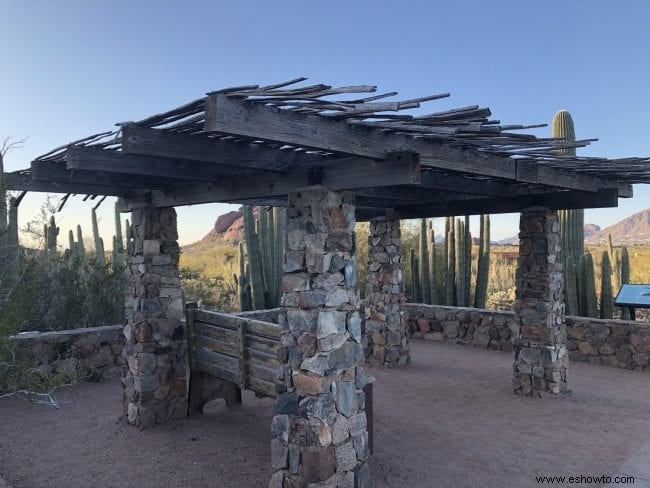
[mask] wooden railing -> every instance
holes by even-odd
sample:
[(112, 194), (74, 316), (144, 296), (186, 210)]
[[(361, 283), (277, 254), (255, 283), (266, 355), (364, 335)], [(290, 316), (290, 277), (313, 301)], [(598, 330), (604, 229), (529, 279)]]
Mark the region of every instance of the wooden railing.
[(265, 396), (276, 397), (276, 387), (278, 372), (282, 351), (280, 344), (281, 331), (278, 325), (253, 319), (228, 314), (197, 309), (195, 304), (188, 304), (186, 311), (190, 366), (193, 371), (199, 371), (236, 384), (242, 389), (248, 389)]

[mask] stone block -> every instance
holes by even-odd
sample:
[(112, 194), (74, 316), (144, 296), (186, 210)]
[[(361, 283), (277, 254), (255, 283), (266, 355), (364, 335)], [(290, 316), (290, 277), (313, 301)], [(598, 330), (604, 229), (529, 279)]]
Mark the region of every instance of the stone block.
[(335, 472), (337, 465), (333, 446), (329, 446), (324, 448), (305, 447), (300, 452), (302, 460), (302, 469), (300, 476), (305, 483), (311, 483), (328, 480)]
[(349, 417), (358, 411), (357, 393), (355, 383), (351, 382), (339, 381), (332, 384), (332, 390), (338, 411), (347, 417)]

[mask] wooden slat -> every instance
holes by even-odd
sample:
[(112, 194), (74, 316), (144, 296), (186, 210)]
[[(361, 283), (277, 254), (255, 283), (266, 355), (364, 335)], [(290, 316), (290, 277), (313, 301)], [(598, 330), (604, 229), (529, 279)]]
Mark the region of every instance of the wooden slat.
[(237, 339), (236, 330), (212, 324), (206, 324), (195, 319), (195, 331), (196, 337), (206, 336), (227, 343), (235, 344)]
[(277, 398), (276, 386), (276, 382), (271, 382), (258, 378), (249, 376), (249, 389), (251, 390), (273, 398)]
[(197, 347), (196, 350), (198, 362), (204, 362), (214, 364), (232, 371), (235, 372), (238, 370), (238, 362), (237, 358), (212, 351), (203, 347)]
[(260, 335), (279, 339), (281, 336), (281, 331), (278, 325), (271, 323), (224, 313), (201, 310), (197, 310), (196, 315), (196, 320), (208, 323), (217, 324), (222, 327), (228, 328), (235, 330), (240, 323), (245, 323), (247, 326), (247, 334), (252, 335)]
[[(259, 351), (269, 354), (275, 355), (280, 348), (280, 337), (273, 338), (265, 337), (258, 335), (247, 334), (247, 347)], [(281, 336), (281, 331), (278, 326), (277, 328)]]
[(260, 379), (270, 382), (275, 382), (277, 378), (277, 368), (270, 367), (270, 366), (264, 363), (252, 360), (247, 362), (248, 366), (249, 376)]
[(214, 338), (204, 334), (200, 334), (196, 336), (195, 343), (195, 347), (202, 347), (215, 352), (233, 357), (239, 357), (239, 352), (235, 343), (214, 339)]
[(258, 349), (247, 347), (246, 350), (246, 358), (263, 363), (271, 367), (275, 367), (279, 366), (280, 362), (278, 358), (277, 350), (273, 352), (265, 352)]

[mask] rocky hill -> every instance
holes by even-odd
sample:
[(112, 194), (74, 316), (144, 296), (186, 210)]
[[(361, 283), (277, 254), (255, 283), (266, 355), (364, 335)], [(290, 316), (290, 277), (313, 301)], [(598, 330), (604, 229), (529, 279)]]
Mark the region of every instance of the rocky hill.
[(650, 208), (627, 217), (615, 224), (593, 233), (589, 235), (585, 232), (585, 242), (589, 244), (604, 244), (607, 240), (608, 234), (611, 234), (614, 245), (650, 244)]

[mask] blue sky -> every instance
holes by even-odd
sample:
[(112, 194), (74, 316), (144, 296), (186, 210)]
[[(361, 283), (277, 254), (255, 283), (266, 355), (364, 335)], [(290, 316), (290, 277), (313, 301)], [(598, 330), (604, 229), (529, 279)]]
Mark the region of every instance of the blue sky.
[[(355, 1), (301, 2), (137, 1), (38, 1), (0, 0), (3, 69), (0, 78), (0, 135), (30, 136), (25, 147), (10, 154), (6, 160), (6, 171), (27, 167), (32, 158), (69, 141), (112, 127), (117, 122), (139, 118), (174, 107), (220, 87), (253, 83), (271, 83), (303, 75), (312, 81), (333, 84), (377, 84), (381, 90), (396, 90), (405, 98), (450, 90), (452, 98), (427, 104), (428, 111), (475, 104), (491, 106), (494, 117), (506, 123), (549, 123), (557, 110), (568, 109), (575, 120), (577, 136), (601, 139), (579, 154), (613, 157), (650, 156), (650, 60), (647, 30), (650, 25), (650, 6), (647, 1), (509, 1), (401, 2)], [(182, 244), (202, 238), (226, 206), (212, 205), (179, 208), (179, 227)], [(586, 221), (606, 225), (650, 206), (650, 186), (635, 187), (635, 198), (621, 201), (617, 209), (587, 211)], [(79, 223), (90, 233), (90, 204), (77, 197), (57, 217), (63, 232)], [(494, 239), (516, 234), (516, 216), (493, 217)], [(108, 245), (113, 227), (111, 205), (104, 203), (100, 209), (103, 239)], [(30, 193), (21, 207), (21, 222), (35, 215), (43, 198)], [(534, 132), (541, 136), (549, 135), (550, 128)]]

